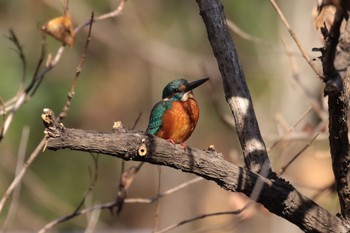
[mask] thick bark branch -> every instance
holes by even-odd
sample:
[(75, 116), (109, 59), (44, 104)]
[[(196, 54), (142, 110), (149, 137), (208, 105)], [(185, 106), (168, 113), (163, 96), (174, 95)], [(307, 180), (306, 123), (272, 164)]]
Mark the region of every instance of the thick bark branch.
[(242, 68), (230, 34), (227, 25), (223, 10), (223, 6), (219, 0), (197, 0), (200, 9), (200, 13), (207, 29), (208, 36), (222, 76), (225, 95), (232, 112), (236, 129), (243, 153), (246, 166), (252, 171), (259, 173), (263, 165), (268, 167), (269, 175), (272, 175), (271, 170), (270, 162), (266, 152), (266, 147), (261, 135), (251, 99)]
[(350, 171), (349, 167), (350, 161), (350, 156), (348, 134), (348, 122), (349, 100), (349, 77), (350, 53), (350, 24), (348, 21), (345, 32), (341, 35), (337, 49), (337, 54), (335, 55), (334, 66), (343, 83), (342, 84), (343, 88), (342, 92), (334, 96), (329, 96), (329, 138), (334, 172), (341, 210), (342, 216), (348, 219), (350, 218)]
[(323, 51), (322, 62), (326, 85), (325, 90), (325, 94), (328, 94), (329, 124), (329, 141), (332, 160), (332, 164), (340, 205), (342, 217), (349, 219), (350, 217), (350, 171), (349, 167), (350, 161), (350, 156), (348, 134), (348, 124), (347, 124), (349, 104), (349, 82), (348, 69), (350, 61), (350, 57), (349, 53), (350, 49), (350, 25), (348, 22), (345, 32), (340, 36), (340, 27), (344, 17), (344, 13), (340, 7), (336, 12), (333, 24), (328, 34), (324, 28), (325, 46)]
[(98, 153), (114, 156), (126, 160), (130, 160), (147, 162), (152, 164), (163, 165), (198, 175), (208, 180), (213, 181), (223, 188), (233, 192), (241, 192), (250, 196), (257, 182), (263, 182), (263, 187), (256, 201), (262, 204), (271, 212), (282, 217), (298, 226), (306, 232), (348, 232), (350, 229), (339, 217), (334, 216), (300, 193), (291, 185), (286, 181), (282, 179), (271, 180), (257, 174), (246, 169), (239, 167), (224, 160), (221, 154), (210, 148), (204, 151), (188, 147), (185, 151), (181, 146), (172, 144), (167, 141), (140, 131), (128, 131), (120, 127), (114, 128), (114, 132), (108, 133), (93, 131), (66, 128), (56, 122), (52, 111), (48, 109), (44, 109), (42, 116), (43, 122), (46, 127), (45, 132), (47, 139), (46, 148), (52, 150), (67, 149)]

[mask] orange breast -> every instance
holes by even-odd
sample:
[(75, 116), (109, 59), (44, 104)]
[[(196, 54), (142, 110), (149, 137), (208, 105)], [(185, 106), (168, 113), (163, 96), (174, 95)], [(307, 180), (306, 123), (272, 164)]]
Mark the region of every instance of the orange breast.
[(165, 139), (172, 139), (176, 143), (182, 143), (188, 139), (192, 133), (198, 121), (199, 115), (199, 109), (197, 103), (194, 99), (190, 98), (186, 102), (178, 101), (174, 101), (172, 104), (171, 109), (165, 112), (163, 117), (162, 126), (157, 135), (158, 136)]

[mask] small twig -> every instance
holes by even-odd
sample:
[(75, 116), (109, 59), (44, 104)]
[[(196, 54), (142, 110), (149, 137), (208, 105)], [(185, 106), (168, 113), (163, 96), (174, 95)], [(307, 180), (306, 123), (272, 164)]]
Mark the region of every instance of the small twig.
[(254, 43), (256, 44), (263, 45), (266, 47), (273, 49), (275, 51), (285, 53), (288, 55), (300, 55), (299, 53), (297, 54), (290, 51), (286, 51), (282, 48), (281, 48), (270, 42), (254, 36), (244, 31), (237, 25), (231, 20), (227, 19), (227, 25), (231, 31), (232, 31), (237, 35), (243, 39)]
[(322, 194), (326, 191), (330, 191), (335, 192), (335, 187), (334, 189), (335, 183), (332, 182), (332, 184), (326, 186), (320, 189), (319, 190), (317, 193), (312, 196), (313, 201), (314, 200), (316, 199)]
[(142, 112), (139, 112), (139, 113), (132, 127), (132, 129), (135, 129), (141, 118), (142, 114)]
[(2, 98), (0, 95), (0, 105), (3, 110), (1, 113), (2, 113), (2, 119), (3, 117), (2, 125), (0, 129), (0, 141), (1, 141), (3, 137), (3, 133), (5, 125), (6, 117), (6, 106), (5, 106)]
[(140, 170), (144, 163), (143, 162), (139, 163), (137, 167), (131, 167), (126, 171), (124, 171), (124, 168), (125, 164), (123, 160), (119, 184), (119, 188), (116, 200), (116, 204), (111, 210), (113, 213), (113, 208), (116, 207), (116, 211), (117, 215), (119, 215), (123, 207), (125, 200), (127, 196), (127, 191), (131, 185), (136, 175)]
[[(19, 183), (15, 188), (13, 192), (12, 202), (11, 203), (4, 223), (3, 226), (2, 232), (7, 232), (12, 223), (15, 216), (19, 201), (21, 189), (21, 183)], [(28, 142), (29, 134), (30, 130), (29, 127), (25, 126), (22, 131), (22, 134), (19, 146), (18, 154), (17, 159), (17, 163), (15, 171), (15, 176), (17, 176), (23, 166), (24, 162), (25, 154)]]
[[(76, 73), (73, 79), (72, 80), (66, 103), (62, 110), (57, 118), (57, 121), (60, 122), (67, 116), (71, 102), (73, 98), (75, 93), (75, 89), (78, 78), (84, 66), (89, 43), (91, 39), (91, 37), (92, 23), (90, 23), (90, 25), (88, 34), (85, 45), (83, 54), (82, 55), (78, 65), (76, 69)], [(72, 213), (78, 212), (81, 208), (85, 202), (87, 196), (91, 193), (94, 188), (97, 181), (98, 174), (97, 169), (98, 171), (98, 155), (91, 154), (93, 159), (94, 165), (94, 172), (91, 171), (91, 168), (89, 168), (90, 180), (90, 185), (88, 189), (85, 193), (84, 196), (74, 212)], [(92, 11), (90, 22), (93, 22), (94, 13)]]
[(27, 64), (23, 49), (23, 47), (20, 43), (18, 39), (18, 38), (13, 30), (14, 29), (9, 29), (9, 33), (10, 35), (5, 38), (9, 39), (12, 43), (13, 42), (16, 47), (16, 50), (15, 50), (19, 56), (20, 59), (22, 63), (22, 79), (20, 87), (20, 90), (23, 86), (25, 81), (26, 75), (25, 76), (26, 72)]
[(254, 203), (252, 202), (251, 202), (247, 204), (242, 208), (237, 210), (231, 211), (217, 212), (206, 214), (199, 215), (182, 221), (172, 225), (160, 231), (155, 232), (157, 233), (164, 233), (174, 229), (178, 227), (187, 223), (199, 220), (205, 218), (218, 216), (223, 215), (237, 215), (241, 213)]
[(231, 20), (230, 19), (226, 19), (227, 23), (227, 25), (231, 31), (232, 31), (240, 37), (246, 40), (256, 43), (261, 43), (273, 47), (271, 46), (275, 46), (273, 44), (268, 42), (264, 40), (251, 35), (244, 31), (237, 25)]
[(13, 107), (6, 118), (4, 122), (4, 124), (2, 132), (0, 139), (1, 140), (7, 132), (12, 121), (14, 117), (15, 112), (19, 109), (20, 106), (24, 103), (26, 98), (26, 95), (23, 91), (18, 97), (15, 102)]
[(280, 169), (279, 176), (281, 176), (296, 159), (308, 148), (309, 148), (314, 141), (317, 137), (319, 134), (319, 132), (316, 132), (314, 136), (312, 137), (310, 141), (308, 141), (304, 147), (293, 156), (292, 159), (291, 159)]
[(46, 55), (46, 45), (45, 38), (46, 40), (46, 35), (47, 34), (43, 33), (40, 35), (42, 36), (41, 43), (41, 51), (39, 59), (33, 76), (31, 82), (25, 90), (25, 93), (29, 94), (30, 92), (30, 96), (33, 96), (40, 85), (41, 82), (44, 76), (38, 76), (38, 74), (43, 63)]
[[(43, 80), (46, 74), (56, 66), (61, 59), (65, 48), (64, 44), (60, 47), (59, 47), (53, 59), (49, 59), (44, 69), (40, 72), (40, 68), (43, 63), (45, 56), (45, 52), (46, 52), (44, 43), (45, 35), (43, 32), (42, 46), (42, 50), (41, 55), (31, 82), (25, 89), (23, 94), (22, 92), (16, 97), (10, 100), (11, 104), (7, 102), (5, 103), (6, 111), (10, 112), (10, 116), (6, 119), (5, 126), (2, 132), (2, 136), (4, 136), (13, 119), (13, 115), (18, 109), (18, 108), (26, 102), (29, 92), (31, 97), (33, 96)], [(82, 28), (98, 20), (101, 20), (117, 16), (121, 14), (125, 4), (126, 0), (122, 0), (116, 10), (112, 12), (102, 15), (93, 20), (89, 20), (85, 23), (76, 28), (75, 32), (77, 32)], [(0, 112), (2, 115), (4, 111), (1, 110)]]
[(67, 99), (66, 103), (58, 117), (58, 121), (62, 121), (67, 115), (71, 104), (71, 102), (75, 94), (75, 89), (78, 78), (85, 64), (88, 48), (89, 44), (91, 40), (92, 23), (94, 18), (94, 12), (92, 12), (90, 21), (88, 35), (85, 43), (84, 50), (78, 65), (76, 69), (75, 77), (72, 80), (69, 92), (68, 91)]
[(61, 217), (45, 225), (43, 228), (38, 231), (38, 233), (44, 233), (48, 230), (52, 228), (54, 226), (59, 224), (60, 223), (65, 222), (77, 216), (81, 216), (80, 215), (89, 213), (96, 210), (108, 209), (112, 208), (115, 204), (115, 202), (111, 202), (109, 203), (98, 205), (96, 205), (90, 208), (81, 210), (73, 213), (72, 214)]
[[(37, 146), (35, 150), (34, 150), (29, 158), (24, 165), (21, 171), (15, 178), (7, 189), (0, 201), (0, 212), (1, 212), (7, 199), (13, 191), (16, 186), (21, 180), (29, 167), (39, 153), (44, 147), (46, 143), (46, 138), (44, 137)], [(43, 62), (45, 56), (45, 52), (44, 39), (42, 45), (42, 50), (41, 54), (36, 70), (33, 80), (38, 80), (42, 79), (46, 73), (48, 73), (51, 69), (55, 67), (60, 60), (64, 51), (65, 46), (62, 46), (58, 49), (54, 58), (46, 65), (44, 70), (39, 73), (40, 68)], [(29, 87), (25, 90), (23, 94), (16, 98), (15, 103), (8, 108), (11, 112), (4, 123), (4, 127), (2, 129), (2, 133), (0, 136), (2, 136), (6, 133), (14, 114), (17, 110), (25, 101), (26, 94), (33, 88), (34, 84), (33, 83), (29, 89)], [(89, 25), (91, 20), (88, 21), (90, 22), (85, 25)], [(3, 114), (6, 112), (4, 111), (1, 113)], [(116, 17), (119, 14), (115, 14)], [(35, 84), (38, 81), (34, 81)], [(125, 2), (125, 0), (122, 1)], [(122, 8), (120, 11), (121, 12)]]
[(304, 95), (308, 100), (313, 110), (318, 114), (319, 118), (323, 121), (327, 121), (328, 119), (328, 114), (322, 109), (318, 100), (314, 98), (314, 97), (310, 90), (304, 85), (302, 83), (300, 79), (300, 74), (295, 56), (291, 55), (291, 47), (287, 41), (283, 37), (282, 40), (283, 44), (288, 52), (289, 56), (288, 55), (291, 66), (293, 75), (292, 76), (294, 80), (298, 85), (301, 89)]
[[(115, 201), (107, 203), (96, 205), (90, 208), (87, 208), (73, 213), (65, 216), (63, 216), (52, 221), (46, 225), (40, 230), (37, 232), (42, 233), (43, 233), (50, 229), (54, 226), (67, 221), (75, 217), (92, 212), (92, 211), (99, 210), (107, 209), (109, 210), (118, 207), (119, 203), (117, 199)], [(203, 178), (198, 177), (191, 180), (181, 184), (158, 195), (154, 197), (148, 198), (134, 198), (126, 199), (125, 198), (124, 203), (136, 203), (151, 204), (155, 202), (158, 198), (162, 198), (163, 196), (171, 194), (184, 188), (199, 181), (204, 180)], [(136, 167), (135, 171), (140, 169), (143, 163), (139, 163), (141, 164), (137, 167)]]
[(271, 146), (267, 148), (267, 151), (270, 151), (277, 145), (281, 142), (285, 140), (292, 131), (293, 133), (293, 131), (300, 122), (311, 112), (312, 108), (310, 106), (299, 118), (288, 130), (287, 132), (286, 132), (280, 137), (276, 140), (275, 141)]
[(121, 0), (117, 8), (113, 11), (99, 16), (93, 19), (93, 22), (92, 20), (86, 21), (86, 22), (80, 25), (75, 28), (75, 33), (76, 33), (82, 29), (84, 27), (90, 24), (91, 22), (94, 23), (98, 21), (103, 20), (108, 18), (112, 18), (120, 15), (122, 12), (124, 8), (126, 1), (127, 0)]
[(284, 16), (278, 5), (276, 4), (275, 0), (270, 0), (270, 2), (275, 9), (277, 13), (281, 19), (291, 36), (295, 42), (297, 46), (302, 54), (302, 55), (307, 62), (315, 73), (316, 74), (317, 74), (319, 78), (323, 79), (323, 76), (321, 72), (312, 61), (301, 44), (299, 40), (294, 32), (291, 28), (288, 22)]
[(90, 217), (86, 228), (85, 233), (94, 233), (95, 231), (101, 211), (101, 209), (97, 209), (93, 211), (92, 212), (92, 213)]
[(73, 214), (77, 212), (81, 209), (85, 202), (86, 198), (93, 190), (97, 182), (98, 174), (98, 160), (99, 156), (97, 155), (91, 154), (93, 161), (94, 166), (94, 170), (92, 172), (91, 167), (89, 167), (90, 183), (89, 187), (85, 193), (82, 199), (73, 213)]
[[(135, 175), (138, 173), (141, 168), (143, 164), (144, 163), (140, 163), (139, 166), (134, 169), (134, 173), (132, 174), (131, 179), (129, 174), (131, 167), (126, 173), (125, 170), (125, 163), (126, 163), (123, 159), (121, 162), (121, 172), (119, 182), (119, 188), (116, 201), (120, 204), (117, 205), (116, 211), (117, 215), (119, 215), (123, 207), (124, 201), (127, 196), (127, 190), (130, 186), (133, 180)], [(135, 121), (132, 127), (133, 131), (141, 118), (142, 113), (140, 112)]]
[[(159, 224), (160, 212), (160, 200), (161, 199), (157, 198), (156, 203), (156, 211), (154, 221), (153, 231), (151, 232), (156, 232), (158, 228)], [(160, 194), (161, 186), (161, 166), (157, 166), (158, 172), (158, 183), (157, 196), (161, 195)]]
[(14, 179), (10, 185), (5, 192), (0, 201), (0, 212), (1, 212), (3, 208), (6, 201), (17, 185), (19, 184), (27, 170), (34, 160), (38, 155), (46, 143), (46, 138), (44, 137), (40, 142), (32, 153), (29, 158), (23, 166), (21, 170), (18, 174)]
[[(44, 137), (38, 145), (30, 157), (26, 162), (21, 171), (15, 178), (4, 194), (0, 202), (0, 213), (2, 210), (5, 202), (15, 187), (20, 181), (23, 177), (26, 171), (31, 164), (42, 149), (44, 146), (46, 142), (46, 138)], [(4, 127), (4, 134), (5, 134), (9, 126), (9, 125), (13, 118), (15, 112), (24, 102), (26, 94), (26, 92), (23, 92), (19, 97), (16, 102), (14, 107), (9, 115), (6, 119), (6, 121)], [(42, 77), (51, 69), (58, 63), (64, 50), (64, 46), (61, 46), (58, 50), (56, 55), (54, 59), (47, 65), (45, 70), (37, 76), (35, 77)], [(62, 117), (56, 120), (59, 122), (64, 118)], [(40, 63), (39, 61), (38, 66), (39, 67), (40, 65), (41, 61)], [(74, 81), (74, 85), (75, 87), (75, 83)], [(89, 39), (86, 40), (89, 41)]]

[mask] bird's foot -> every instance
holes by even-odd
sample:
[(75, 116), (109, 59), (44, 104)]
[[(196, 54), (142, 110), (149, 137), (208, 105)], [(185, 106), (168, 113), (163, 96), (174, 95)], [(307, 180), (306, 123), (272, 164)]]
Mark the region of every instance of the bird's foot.
[(174, 140), (170, 138), (168, 140), (171, 144), (175, 145), (176, 144)]
[[(183, 142), (182, 141), (181, 145), (184, 150), (188, 149), (187, 148), (187, 145)], [(176, 144), (174, 140), (170, 138), (168, 140), (171, 144), (175, 145)]]

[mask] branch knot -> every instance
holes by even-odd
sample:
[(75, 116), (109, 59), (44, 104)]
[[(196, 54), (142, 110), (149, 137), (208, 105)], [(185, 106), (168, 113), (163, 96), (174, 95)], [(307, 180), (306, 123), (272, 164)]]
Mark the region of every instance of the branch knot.
[(52, 137), (59, 137), (61, 134), (65, 129), (64, 125), (63, 124), (58, 122), (56, 119), (54, 112), (50, 109), (48, 108), (44, 108), (41, 117), (43, 121), (44, 127), (45, 125), (45, 130), (44, 132), (47, 138)]

